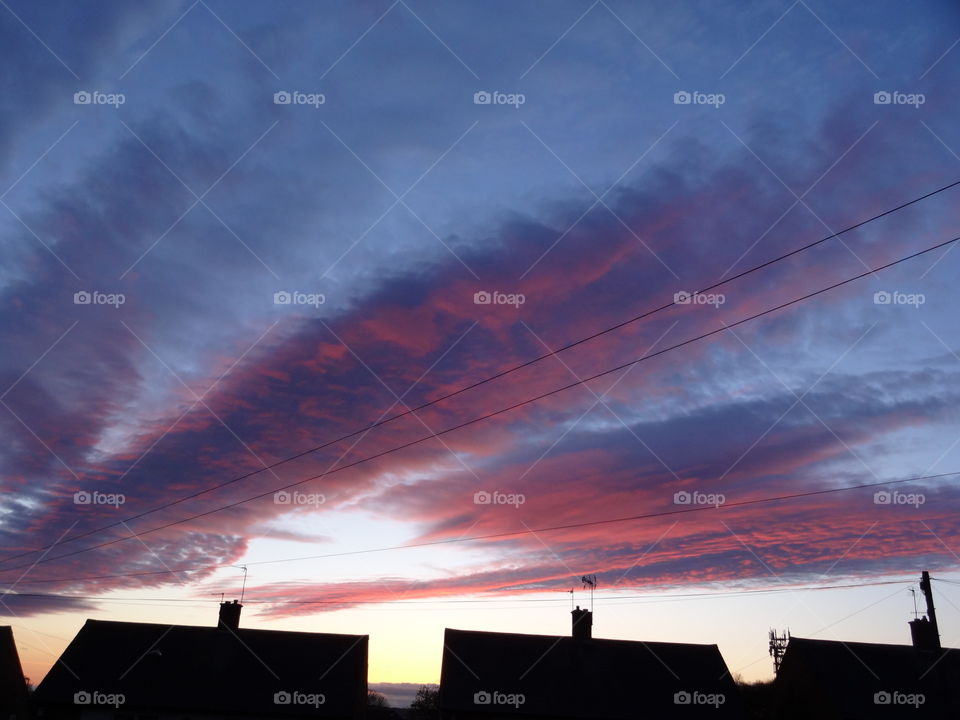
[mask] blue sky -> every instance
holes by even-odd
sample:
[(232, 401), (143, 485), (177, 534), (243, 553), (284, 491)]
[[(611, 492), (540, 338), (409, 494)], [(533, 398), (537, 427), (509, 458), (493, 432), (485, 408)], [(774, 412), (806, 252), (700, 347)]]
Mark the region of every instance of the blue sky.
[[(291, 507), (268, 497), (161, 530), (154, 529), (380, 452), (696, 336), (956, 236), (958, 189), (942, 193), (726, 286), (715, 304), (681, 305), (377, 430), (268, 471), (264, 466), (496, 373), (960, 179), (957, 84), (960, 11), (951, 3), (755, 2), (733, 10), (712, 3), (538, 2), (291, 2), (30, 3), (7, 0), (1, 9), (0, 232), (0, 423), (7, 441), (0, 450), (0, 575), (9, 590), (102, 598), (90, 600), (4, 596), (29, 672), (39, 677), (86, 616), (206, 623), (214, 594), (235, 592), (238, 565), (249, 564), (247, 622), (259, 626), (371, 633), (371, 681), (436, 681), (443, 626), (565, 633), (567, 591), (581, 573), (597, 572), (611, 608), (595, 625), (605, 637), (718, 642), (731, 669), (762, 678), (766, 628), (788, 624), (799, 634), (903, 642), (910, 605), (906, 588), (924, 566), (947, 578), (957, 565), (955, 478), (903, 485), (925, 503), (883, 507), (868, 490), (610, 526), (538, 534), (537, 528), (674, 509), (676, 492), (722, 493), (730, 502), (959, 470), (955, 254), (953, 245), (550, 398), (302, 486), (323, 499)], [(652, 621), (635, 596), (890, 580), (904, 583), (836, 591), (670, 601), (668, 621)], [(276, 560), (508, 532), (521, 536), (287, 563)], [(128, 522), (132, 516), (251, 471), (229, 487)], [(476, 505), (476, 491), (524, 494), (521, 507)], [(944, 584), (943, 632), (956, 637), (959, 598)], [(75, 504), (77, 491), (124, 494), (122, 506)], [(524, 298), (513, 304), (475, 304), (478, 291)], [(423, 636), (436, 641), (412, 662), (403, 648)], [(330, 608), (284, 603), (319, 597), (340, 601)], [(113, 539), (118, 543), (56, 560), (57, 555)], [(489, 599), (485, 610), (443, 601)], [(396, 605), (437, 601), (427, 613)]]

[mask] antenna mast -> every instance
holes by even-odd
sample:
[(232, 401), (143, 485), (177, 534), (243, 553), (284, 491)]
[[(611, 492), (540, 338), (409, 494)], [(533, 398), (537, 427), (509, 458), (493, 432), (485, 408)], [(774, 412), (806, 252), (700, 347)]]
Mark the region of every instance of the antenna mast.
[(790, 637), (789, 629), (779, 635), (772, 627), (769, 631), (769, 653), (773, 660), (775, 673), (779, 672), (784, 654)]

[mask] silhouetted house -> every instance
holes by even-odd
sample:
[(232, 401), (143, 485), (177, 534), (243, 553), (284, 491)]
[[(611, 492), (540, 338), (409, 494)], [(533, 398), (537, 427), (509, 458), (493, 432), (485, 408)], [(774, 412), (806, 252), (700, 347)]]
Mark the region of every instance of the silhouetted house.
[(238, 718), (325, 718), (336, 720), (363, 717), (367, 701), (368, 636), (278, 631), (239, 628), (240, 604), (221, 603), (219, 627), (205, 627), (88, 620), (35, 691), (33, 698), (38, 720), (190, 720)]
[(578, 609), (573, 612), (573, 634), (567, 637), (470, 631), (446, 629), (440, 685), (440, 716), (446, 720), (486, 720), (508, 716), (515, 717), (611, 720), (646, 718), (742, 718), (738, 690), (716, 645), (629, 641), (591, 638), (592, 613)]
[(826, 720), (848, 720), (894, 718), (939, 718), (954, 720), (960, 717), (960, 649), (926, 650), (911, 646), (808, 639), (793, 637), (789, 642), (775, 681), (776, 717), (784, 719), (815, 718)]
[(829, 720), (855, 720), (871, 718), (930, 718), (955, 720), (960, 717), (960, 650), (941, 648), (930, 574), (923, 570), (919, 584), (926, 601), (926, 615), (910, 621), (912, 646), (790, 638), (774, 684), (774, 716), (785, 720), (813, 717)]
[(24, 677), (13, 635), (12, 628), (8, 626), (0, 626), (0, 720), (21, 720), (27, 717), (27, 701), (28, 695), (26, 681)]

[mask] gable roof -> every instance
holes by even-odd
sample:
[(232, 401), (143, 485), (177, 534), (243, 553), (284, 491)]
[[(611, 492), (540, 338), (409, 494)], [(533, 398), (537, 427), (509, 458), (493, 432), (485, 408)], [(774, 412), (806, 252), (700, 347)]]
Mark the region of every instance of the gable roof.
[[(567, 637), (469, 631), (446, 629), (440, 687), (440, 710), (447, 716), (489, 713), (567, 718), (600, 718), (677, 717), (706, 715), (713, 718), (741, 717), (739, 694), (716, 645), (706, 645), (597, 639), (580, 640)], [(475, 693), (523, 694), (523, 702), (517, 706), (497, 703), (483, 704), (475, 703)], [(701, 693), (700, 704), (675, 704), (675, 693)], [(722, 693), (725, 701), (717, 707), (703, 704), (707, 695)]]
[[(789, 642), (776, 680), (778, 698), (789, 718), (791, 712), (802, 714), (814, 705), (833, 708), (839, 718), (868, 718), (903, 715), (908, 710), (911, 717), (960, 717), (960, 650), (946, 648), (937, 652), (919, 650), (913, 646), (811, 639), (792, 637)], [(920, 693), (925, 697), (919, 708), (890, 701), (890, 708), (874, 701), (876, 693), (899, 693), (903, 696)]]
[[(123, 693), (126, 708), (177, 709), (275, 715), (311, 715), (317, 717), (349, 717), (366, 704), (368, 636), (363, 636), (247, 629), (231, 630), (222, 628), (88, 620), (34, 693), (35, 702), (51, 704), (73, 704), (75, 692)], [(274, 695), (281, 692), (324, 695), (323, 705), (276, 704)]]
[(27, 696), (27, 688), (11, 626), (0, 626), (0, 711), (7, 713), (15, 713), (22, 712)]

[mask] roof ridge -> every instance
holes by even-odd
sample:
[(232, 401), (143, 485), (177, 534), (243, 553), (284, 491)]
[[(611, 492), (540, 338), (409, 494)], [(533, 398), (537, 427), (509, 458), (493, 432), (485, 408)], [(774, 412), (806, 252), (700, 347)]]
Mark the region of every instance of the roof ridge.
[(667, 645), (702, 648), (719, 648), (717, 643), (696, 643), (656, 640), (647, 640), (624, 638), (604, 638), (592, 637), (586, 640), (582, 640), (569, 635), (553, 635), (522, 633), (476, 630), (468, 630), (453, 628), (445, 628), (445, 632), (466, 633), (478, 635), (536, 638), (548, 640), (569, 640), (584, 643), (637, 643), (647, 645)]

